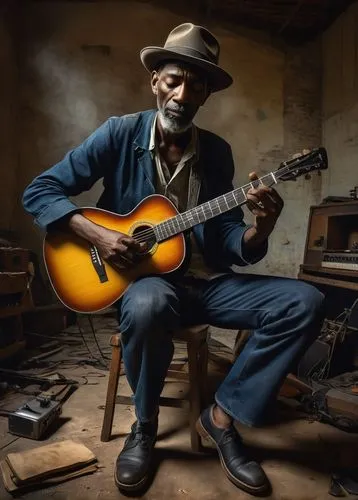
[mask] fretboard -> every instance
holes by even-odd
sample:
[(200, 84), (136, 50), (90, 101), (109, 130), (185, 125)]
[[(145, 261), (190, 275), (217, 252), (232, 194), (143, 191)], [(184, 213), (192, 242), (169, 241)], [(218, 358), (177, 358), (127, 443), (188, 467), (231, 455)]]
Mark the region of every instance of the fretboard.
[(261, 184), (270, 186), (278, 182), (279, 174), (279, 170), (266, 175), (245, 185), (235, 189), (232, 191), (222, 195), (166, 220), (155, 226), (154, 231), (158, 242), (163, 241), (173, 236), (191, 228), (196, 225), (204, 222), (236, 207), (245, 204), (247, 200), (247, 191), (252, 188), (256, 188)]

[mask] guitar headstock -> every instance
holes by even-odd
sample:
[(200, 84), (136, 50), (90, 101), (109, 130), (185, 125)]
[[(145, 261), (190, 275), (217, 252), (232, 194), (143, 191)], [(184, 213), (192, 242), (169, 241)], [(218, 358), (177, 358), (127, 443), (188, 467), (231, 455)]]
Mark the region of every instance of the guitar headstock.
[(308, 153), (287, 161), (281, 163), (279, 168), (276, 173), (276, 177), (279, 177), (282, 181), (290, 180), (294, 180), (298, 177), (313, 171), (323, 170), (328, 168), (328, 159), (326, 149), (322, 147), (313, 149)]

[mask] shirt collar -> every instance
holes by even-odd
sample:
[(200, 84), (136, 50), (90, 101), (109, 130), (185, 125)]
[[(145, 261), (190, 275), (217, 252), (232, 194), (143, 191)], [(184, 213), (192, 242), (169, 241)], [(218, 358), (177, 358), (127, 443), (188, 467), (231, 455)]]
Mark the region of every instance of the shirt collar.
[(157, 112), (154, 117), (154, 119), (151, 126), (150, 136), (149, 145), (149, 151), (153, 151), (155, 148), (155, 136), (157, 117)]

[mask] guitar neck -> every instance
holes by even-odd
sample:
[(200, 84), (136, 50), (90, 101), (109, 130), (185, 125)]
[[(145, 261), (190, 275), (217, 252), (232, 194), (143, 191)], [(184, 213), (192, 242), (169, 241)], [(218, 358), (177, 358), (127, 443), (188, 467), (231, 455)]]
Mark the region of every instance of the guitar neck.
[(268, 186), (276, 184), (281, 176), (281, 172), (277, 170), (249, 183), (195, 207), (189, 210), (156, 225), (154, 231), (158, 242), (163, 241), (173, 236), (183, 232), (195, 226), (230, 210), (238, 206), (245, 204), (247, 200), (247, 193), (249, 189), (256, 188), (261, 184)]

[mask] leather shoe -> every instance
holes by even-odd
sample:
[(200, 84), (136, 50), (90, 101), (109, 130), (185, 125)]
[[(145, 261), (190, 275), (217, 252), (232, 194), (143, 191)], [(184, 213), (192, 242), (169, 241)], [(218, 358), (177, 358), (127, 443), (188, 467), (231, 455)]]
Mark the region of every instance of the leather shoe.
[(117, 486), (120, 490), (131, 492), (139, 490), (143, 487), (148, 479), (150, 471), (150, 467), (152, 462), (152, 453), (156, 440), (157, 436), (158, 420), (153, 423), (146, 423), (136, 422), (132, 425), (131, 432), (127, 437), (123, 448), (117, 459), (115, 466), (114, 478)]
[(196, 427), (199, 434), (204, 438), (208, 439), (215, 444), (220, 458), (221, 464), (227, 477), (238, 487), (245, 491), (254, 495), (261, 495), (270, 491), (270, 484), (265, 473), (259, 464), (248, 457), (240, 436), (233, 425), (226, 429), (222, 429), (216, 426), (213, 422), (213, 406), (212, 406), (203, 411), (197, 422)]

